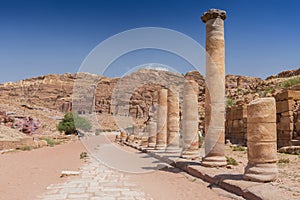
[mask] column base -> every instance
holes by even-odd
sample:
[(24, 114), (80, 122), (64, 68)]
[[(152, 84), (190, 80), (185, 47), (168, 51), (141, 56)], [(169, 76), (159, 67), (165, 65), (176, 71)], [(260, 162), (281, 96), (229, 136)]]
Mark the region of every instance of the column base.
[(188, 151), (190, 150), (186, 150), (182, 152), (180, 157), (186, 159), (195, 159), (199, 158), (200, 154), (198, 150), (192, 150)]
[(166, 147), (166, 145), (156, 145), (155, 148), (155, 150), (165, 151)]
[(252, 163), (248, 162), (247, 166), (245, 168), (245, 172), (243, 178), (246, 180), (257, 182), (268, 182), (273, 181), (278, 178), (278, 168), (276, 164), (277, 163), (260, 163), (262, 164)]
[(141, 140), (141, 145), (139, 146), (144, 147), (148, 147), (148, 137), (142, 137)]
[(202, 160), (201, 165), (207, 167), (220, 167), (225, 166), (227, 165), (227, 161), (225, 157), (226, 156), (209, 156), (211, 157), (206, 157), (202, 158)]
[(170, 146), (168, 147), (167, 145), (166, 152), (169, 153), (176, 153), (181, 152), (181, 148), (174, 146)]
[(123, 143), (127, 141), (125, 140), (127, 139), (123, 138), (119, 141)]
[(154, 149), (156, 144), (157, 143), (148, 143), (148, 149)]

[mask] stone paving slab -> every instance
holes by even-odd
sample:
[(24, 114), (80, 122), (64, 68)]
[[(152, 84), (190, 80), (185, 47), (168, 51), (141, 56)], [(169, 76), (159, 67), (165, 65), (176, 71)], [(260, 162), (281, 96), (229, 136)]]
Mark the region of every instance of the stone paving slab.
[(245, 199), (254, 200), (297, 200), (297, 197), (293, 197), (287, 194), (285, 189), (276, 187), (273, 183), (261, 183), (246, 181), (242, 179), (242, 174), (222, 174), (222, 168), (209, 168), (201, 166), (199, 161), (191, 161), (179, 158), (179, 152), (178, 157), (162, 152), (158, 152), (151, 150), (146, 149), (148, 148), (143, 148), (135, 144), (132, 144), (125, 142), (126, 145), (132, 147), (169, 164), (182, 170), (193, 176), (201, 179), (209, 183), (211, 187), (218, 187), (235, 194), (244, 197)]
[(49, 200), (58, 200), (62, 199), (75, 200), (136, 200), (140, 199), (151, 200), (153, 199), (147, 194), (139, 190), (138, 186), (130, 182), (129, 181), (127, 175), (119, 171), (110, 169), (91, 157), (89, 163), (80, 169), (80, 176), (72, 179), (66, 180), (66, 182), (58, 184), (53, 184), (47, 187), (47, 191), (43, 195), (38, 197), (38, 199)]

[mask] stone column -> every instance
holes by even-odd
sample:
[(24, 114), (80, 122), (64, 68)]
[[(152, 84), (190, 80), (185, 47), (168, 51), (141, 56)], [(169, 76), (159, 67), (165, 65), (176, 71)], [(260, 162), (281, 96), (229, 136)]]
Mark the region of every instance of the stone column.
[(162, 89), (159, 91), (158, 98), (158, 104), (157, 123), (157, 129), (156, 144), (155, 149), (158, 150), (165, 150), (166, 146), (167, 128), (167, 89)]
[(138, 143), (139, 131), (138, 127), (135, 125), (133, 125), (132, 131), (133, 139), (134, 137), (133, 142), (134, 143)]
[(149, 123), (145, 125), (144, 129), (140, 138), (141, 138), (141, 142), (140, 146), (144, 148), (147, 148), (148, 146), (148, 142), (149, 128)]
[(206, 74), (205, 83), (206, 81), (205, 100), (205, 156), (202, 160), (202, 165), (212, 167), (224, 166), (227, 162), (224, 154), (225, 132), (225, 54), (224, 31), (224, 21), (226, 17), (226, 12), (221, 10), (211, 9), (207, 12), (205, 12), (201, 18), (204, 23), (206, 23)]
[(126, 131), (124, 130), (122, 130), (120, 134), (121, 136), (121, 141), (124, 142), (126, 141), (127, 137)]
[(134, 135), (130, 134), (132, 135), (130, 135), (127, 137), (127, 141), (130, 143), (133, 143), (134, 141), (134, 137), (135, 139)]
[(274, 181), (278, 176), (278, 169), (276, 164), (277, 158), (277, 150), (276, 115), (276, 105), (275, 100), (272, 96), (271, 98), (263, 98), (254, 100), (248, 105), (247, 110), (247, 142), (248, 164), (245, 169), (244, 179), (254, 181), (261, 182)]
[(149, 125), (149, 130), (148, 143), (148, 147), (154, 149), (156, 144), (156, 140), (157, 128), (157, 123), (155, 122), (150, 122)]
[(148, 147), (148, 137), (143, 136), (142, 138), (141, 136), (141, 145), (140, 146), (145, 148)]
[(186, 81), (184, 85), (183, 98), (183, 108), (182, 129), (183, 133), (182, 138), (182, 152), (181, 157), (189, 159), (195, 158), (199, 157), (199, 148), (198, 125), (199, 120), (198, 111), (198, 84), (194, 81)]
[(132, 133), (134, 136), (138, 136), (139, 129), (138, 128), (136, 125), (133, 125), (132, 129)]
[(179, 93), (170, 89), (168, 90), (167, 103), (167, 147), (166, 151), (169, 152), (177, 152), (180, 150), (179, 147)]

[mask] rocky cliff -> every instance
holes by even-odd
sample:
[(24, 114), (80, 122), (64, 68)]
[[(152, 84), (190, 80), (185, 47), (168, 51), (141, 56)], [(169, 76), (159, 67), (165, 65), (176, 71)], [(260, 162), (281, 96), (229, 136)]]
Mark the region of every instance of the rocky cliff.
[[(197, 71), (193, 71), (183, 75), (161, 70), (142, 69), (121, 78), (110, 78), (86, 73), (55, 75), (47, 75), (19, 81), (14, 83), (11, 82), (0, 85), (0, 103), (5, 104), (16, 105), (26, 107), (30, 109), (47, 109), (56, 111), (67, 112), (72, 110), (84, 114), (93, 113), (109, 115), (127, 116), (128, 115), (138, 119), (147, 119), (152, 106), (157, 103), (157, 91), (163, 87), (180, 92), (181, 97), (183, 80), (195, 80), (199, 85), (198, 103), (198, 108), (200, 116), (200, 128), (203, 129), (205, 90), (205, 81), (203, 76)], [(288, 75), (280, 75), (264, 80), (258, 78), (234, 75), (226, 75), (226, 95), (232, 104), (241, 104), (246, 103), (259, 96), (274, 96), (281, 90), (280, 83), (287, 78), (280, 78)], [(297, 74), (299, 70), (290, 73), (282, 72), (284, 74)]]

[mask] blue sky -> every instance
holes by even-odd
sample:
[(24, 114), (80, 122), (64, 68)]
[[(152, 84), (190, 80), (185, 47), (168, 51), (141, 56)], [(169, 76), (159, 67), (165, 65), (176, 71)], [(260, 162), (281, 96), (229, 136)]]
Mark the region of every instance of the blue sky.
[[(299, 0), (274, 0), (270, 1), (248, 0), (164, 0), (110, 0), (104, 1), (88, 0), (82, 1), (72, 0), (0, 0), (0, 82), (13, 81), (40, 75), (55, 73), (77, 72), (81, 64), (86, 57), (99, 43), (116, 34), (130, 29), (144, 27), (161, 27), (175, 30), (185, 34), (205, 46), (205, 26), (200, 19), (201, 14), (211, 8), (219, 8), (227, 11), (227, 18), (225, 22), (226, 56), (226, 73), (253, 76), (264, 77), (289, 69), (295, 69), (299, 67), (300, 51), (300, 14), (298, 10), (300, 4)], [(177, 65), (180, 72), (185, 73), (189, 68), (184, 60), (165, 52), (147, 50), (147, 51), (134, 52), (122, 57), (114, 63), (106, 74), (111, 77), (120, 75), (120, 69), (126, 66), (135, 66), (150, 62), (171, 65)]]

